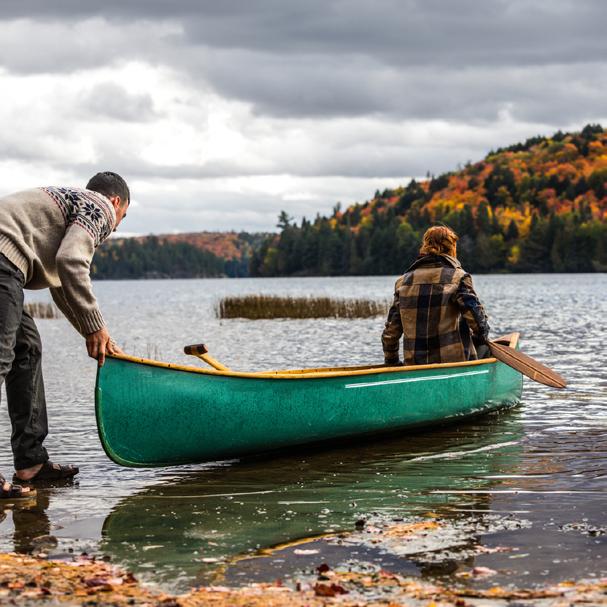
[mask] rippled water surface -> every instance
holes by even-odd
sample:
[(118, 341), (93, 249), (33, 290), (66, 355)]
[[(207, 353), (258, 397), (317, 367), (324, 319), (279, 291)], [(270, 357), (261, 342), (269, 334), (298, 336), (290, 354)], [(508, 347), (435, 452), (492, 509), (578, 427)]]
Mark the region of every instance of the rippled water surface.
[[(0, 549), (21, 551), (42, 550), (54, 555), (98, 551), (135, 570), (143, 578), (172, 590), (217, 580), (234, 583), (293, 575), (322, 563), (376, 566), (433, 579), (467, 580), (457, 575), (482, 565), (498, 572), (487, 583), (533, 585), (566, 579), (598, 576), (607, 574), (607, 358), (604, 345), (607, 326), (607, 275), (602, 275), (476, 276), (476, 286), (490, 315), (493, 335), (520, 330), (523, 350), (553, 367), (569, 380), (569, 388), (560, 392), (526, 381), (521, 406), (456, 426), (329, 449), (297, 452), (279, 457), (160, 469), (124, 469), (107, 460), (97, 437), (93, 398), (95, 363), (86, 357), (83, 341), (64, 320), (38, 320), (44, 346), (44, 365), (50, 424), (47, 447), (55, 461), (79, 463), (81, 471), (76, 484), (40, 489), (37, 504), (0, 513)], [(213, 314), (217, 299), (230, 294), (261, 293), (390, 298), (394, 277), (322, 278), (98, 282), (94, 287), (113, 335), (126, 351), (135, 355), (192, 363), (181, 351), (186, 343), (206, 342), (215, 358), (238, 370), (374, 363), (381, 360), (382, 319), (330, 320), (218, 321)], [(374, 523), (427, 520), (429, 516), (445, 522), (445, 533), (418, 546), (383, 546), (364, 541), (331, 542), (319, 538), (302, 549), (287, 544), (299, 538), (352, 530), (359, 519)], [(11, 474), (10, 426), (5, 409), (0, 426), (2, 472)], [(35, 538), (51, 534), (59, 540), (56, 546)], [(32, 293), (30, 299), (43, 299), (45, 293)]]

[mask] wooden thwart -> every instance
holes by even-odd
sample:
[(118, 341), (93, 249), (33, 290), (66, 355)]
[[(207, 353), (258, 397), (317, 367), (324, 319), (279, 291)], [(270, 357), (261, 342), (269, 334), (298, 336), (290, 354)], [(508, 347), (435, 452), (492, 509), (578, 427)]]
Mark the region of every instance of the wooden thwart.
[(494, 341), (487, 342), (493, 357), (513, 368), (536, 382), (556, 388), (565, 388), (567, 384), (566, 380), (562, 376), (525, 354), (501, 343)]

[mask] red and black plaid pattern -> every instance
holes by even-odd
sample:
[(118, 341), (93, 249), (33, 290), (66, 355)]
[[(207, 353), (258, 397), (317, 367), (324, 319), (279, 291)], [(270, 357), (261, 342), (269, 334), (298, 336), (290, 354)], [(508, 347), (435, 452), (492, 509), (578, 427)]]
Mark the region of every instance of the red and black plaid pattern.
[(472, 339), (472, 335), (482, 340), (488, 336), (489, 327), (484, 309), (474, 290), (471, 277), (462, 268), (457, 259), (447, 256), (426, 255), (419, 258), (396, 282), (394, 300), (389, 312), (382, 339), (386, 364), (398, 364), (399, 339), (403, 335), (404, 364), (413, 365), (454, 362), (476, 359), (477, 355)]

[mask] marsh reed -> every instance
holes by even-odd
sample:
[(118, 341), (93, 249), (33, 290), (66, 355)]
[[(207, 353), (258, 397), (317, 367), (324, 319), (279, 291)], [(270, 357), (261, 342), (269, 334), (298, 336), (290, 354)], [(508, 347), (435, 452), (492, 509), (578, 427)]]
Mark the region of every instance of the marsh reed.
[(235, 318), (258, 319), (291, 318), (365, 318), (383, 315), (388, 311), (388, 303), (380, 301), (361, 299), (339, 299), (327, 297), (293, 297), (266, 295), (244, 295), (223, 298), (216, 306), (217, 317), (222, 319)]
[(61, 316), (60, 312), (56, 305), (52, 303), (38, 302), (29, 302), (24, 304), (24, 309), (28, 314), (34, 318), (45, 319), (56, 319)]

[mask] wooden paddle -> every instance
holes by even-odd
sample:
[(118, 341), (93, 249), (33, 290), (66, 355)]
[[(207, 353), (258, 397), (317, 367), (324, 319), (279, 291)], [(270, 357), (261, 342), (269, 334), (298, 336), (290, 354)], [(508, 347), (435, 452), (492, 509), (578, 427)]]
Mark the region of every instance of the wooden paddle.
[(225, 371), (230, 369), (219, 362), (208, 354), (208, 349), (205, 344), (195, 344), (193, 345), (188, 345), (184, 347), (184, 353), (188, 355), (192, 355), (199, 358), (208, 364), (215, 369)]
[(566, 380), (558, 374), (529, 356), (506, 345), (493, 341), (486, 342), (489, 347), (492, 356), (526, 376), (535, 381), (542, 384), (557, 388), (565, 388), (567, 384)]

